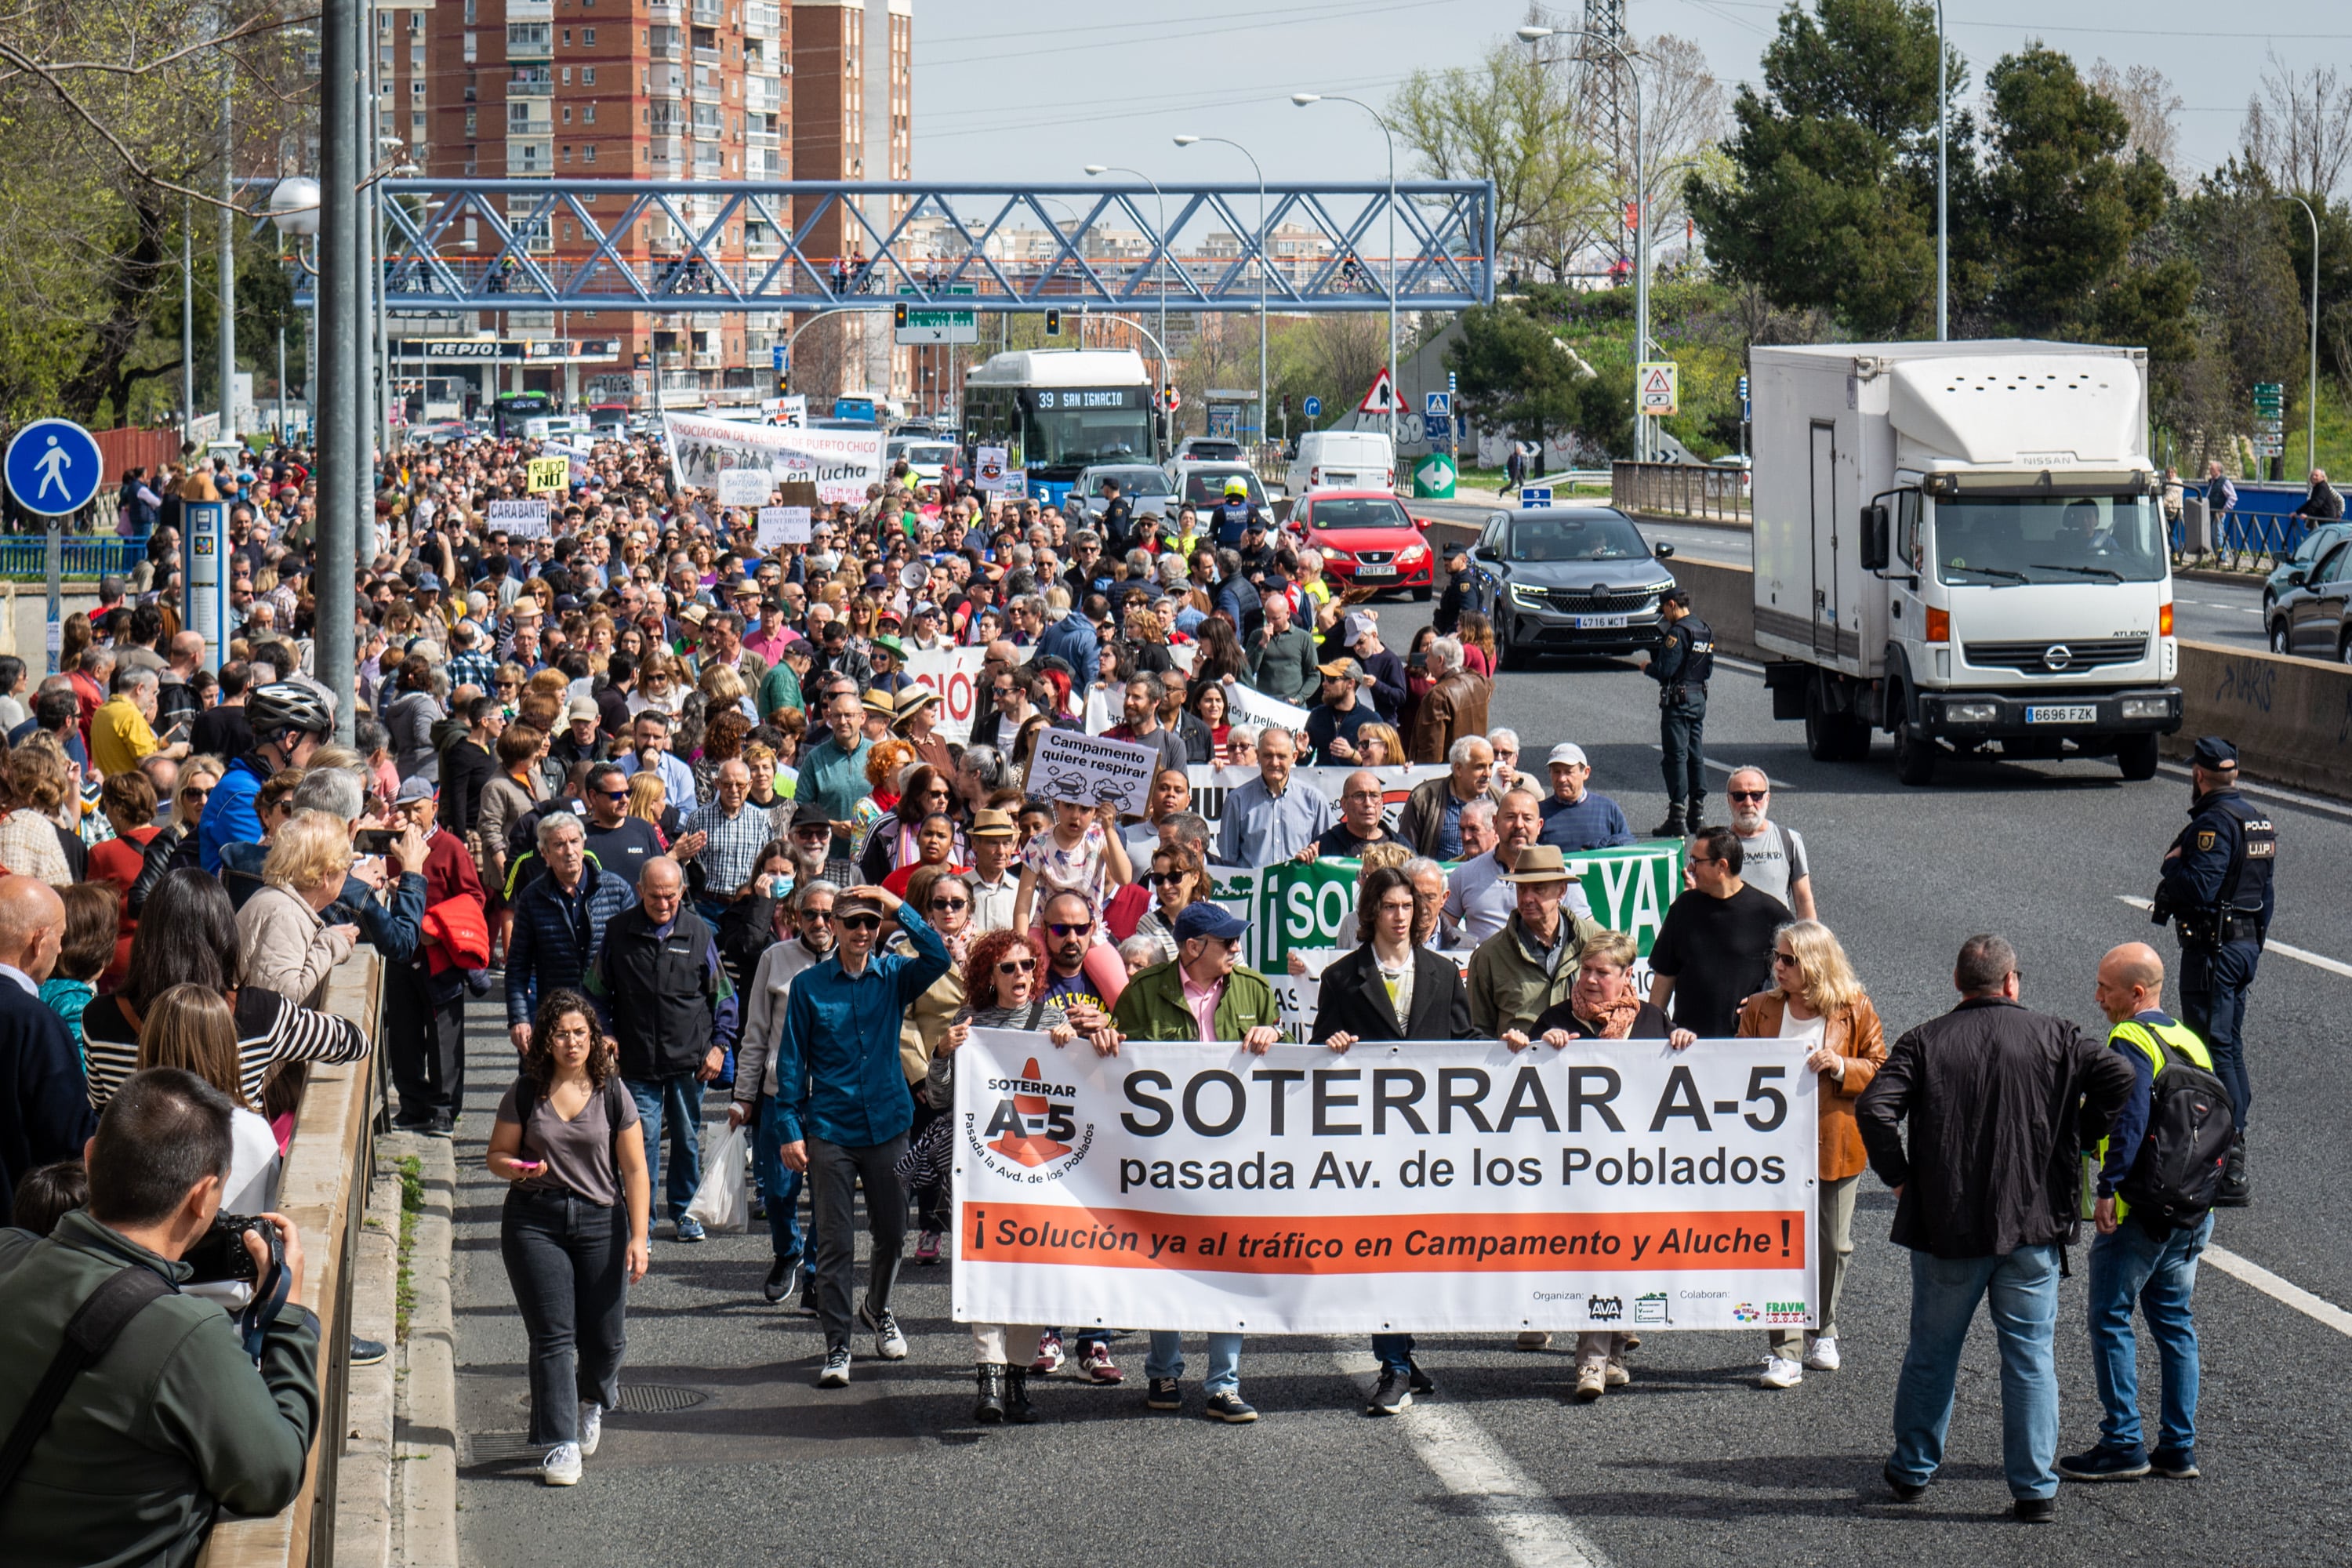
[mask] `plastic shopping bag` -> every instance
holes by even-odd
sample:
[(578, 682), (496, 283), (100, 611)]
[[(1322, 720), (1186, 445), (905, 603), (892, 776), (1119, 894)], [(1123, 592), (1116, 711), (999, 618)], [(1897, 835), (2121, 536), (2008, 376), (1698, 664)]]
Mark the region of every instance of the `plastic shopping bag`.
[(701, 1179), (687, 1213), (711, 1232), (737, 1232), (748, 1228), (749, 1212), (745, 1154), (746, 1129), (731, 1128), (705, 1150)]

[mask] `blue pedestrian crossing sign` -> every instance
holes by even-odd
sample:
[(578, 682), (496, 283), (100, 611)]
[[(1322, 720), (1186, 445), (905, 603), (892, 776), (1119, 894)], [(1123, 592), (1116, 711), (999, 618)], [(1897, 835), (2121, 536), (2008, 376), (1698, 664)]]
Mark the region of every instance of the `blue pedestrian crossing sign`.
[(10, 441), (4, 464), (7, 486), (20, 506), (40, 516), (61, 516), (79, 510), (96, 496), (103, 479), (103, 456), (88, 429), (63, 418), (44, 418), (26, 425)]
[(1439, 419), (1451, 417), (1451, 396), (1449, 393), (1429, 392), (1424, 394), (1424, 419)]
[(1322, 408), (1321, 401), (1318, 396), (1309, 395), (1303, 400), (1303, 411), (1306, 417), (1309, 419), (1318, 418)]

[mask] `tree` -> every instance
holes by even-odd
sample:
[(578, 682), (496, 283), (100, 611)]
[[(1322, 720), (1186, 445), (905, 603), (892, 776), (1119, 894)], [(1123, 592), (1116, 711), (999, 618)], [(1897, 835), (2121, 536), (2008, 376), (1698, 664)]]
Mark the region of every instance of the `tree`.
[(2256, 94), (2249, 99), (2242, 137), (2247, 163), (2282, 187), (2333, 198), (2352, 160), (2352, 93), (2333, 66), (2315, 66), (2299, 72), (2273, 53)]
[[(1932, 6), (1915, 0), (1822, 0), (1815, 16), (1790, 5), (1763, 56), (1764, 92), (1743, 87), (1732, 108), (1737, 130), (1726, 145), (1729, 173), (1699, 171), (1685, 181), (1685, 193), (1717, 268), (1734, 279), (1757, 283), (1779, 308), (1830, 310), (1854, 336), (1878, 337), (1916, 332), (1928, 319), (1934, 295), (1934, 161), (1937, 43)], [(1970, 181), (1969, 118), (1954, 112), (1952, 181), (1957, 193)], [(1956, 102), (1968, 81), (1961, 57), (1953, 53), (1948, 89)]]
[[(1502, 430), (1516, 439), (1539, 445), (1581, 426), (1585, 384), (1599, 379), (1546, 325), (1516, 307), (1506, 305), (1472, 308), (1462, 314), (1460, 340), (1449, 348), (1444, 358), (1456, 377), (1463, 410), (1480, 427)], [(1622, 390), (1630, 400), (1630, 380)]]
[(2185, 102), (2161, 70), (2145, 64), (2133, 64), (2118, 69), (2102, 58), (2082, 74), (2091, 89), (2114, 102), (2124, 114), (2130, 132), (2125, 151), (2135, 155), (2145, 154), (2179, 180), (2179, 118)]
[(1556, 266), (1558, 260), (1542, 250), (1526, 252), (1526, 241), (1557, 231), (1595, 210), (1604, 199), (1598, 157), (1580, 131), (1559, 77), (1521, 47), (1506, 43), (1491, 47), (1476, 66), (1414, 73), (1391, 100), (1390, 117), (1430, 178), (1492, 180), (1496, 187), (1496, 244), (1502, 255), (1531, 254)]

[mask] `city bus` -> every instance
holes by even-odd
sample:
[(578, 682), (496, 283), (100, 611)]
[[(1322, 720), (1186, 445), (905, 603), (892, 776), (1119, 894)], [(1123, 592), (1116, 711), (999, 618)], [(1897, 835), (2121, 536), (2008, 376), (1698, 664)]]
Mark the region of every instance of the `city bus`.
[(1154, 388), (1140, 354), (1132, 350), (1053, 349), (1001, 353), (970, 374), (965, 384), (961, 440), (969, 451), (982, 446), (1004, 446), (1010, 466), (1026, 474), (1029, 495), (1060, 504), (1081, 470), (1094, 464), (1158, 463), (1152, 404)]
[(492, 402), (493, 436), (499, 439), (517, 439), (524, 437), (523, 422), (528, 419), (543, 418), (556, 413), (555, 400), (551, 394), (540, 390), (498, 396)]

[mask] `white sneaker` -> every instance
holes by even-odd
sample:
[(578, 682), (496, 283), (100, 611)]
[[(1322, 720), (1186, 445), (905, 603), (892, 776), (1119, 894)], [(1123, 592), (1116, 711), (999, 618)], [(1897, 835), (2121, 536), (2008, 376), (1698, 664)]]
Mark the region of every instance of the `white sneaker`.
[(1834, 1372), (1840, 1369), (1841, 1359), (1836, 1339), (1832, 1336), (1816, 1337), (1809, 1342), (1803, 1363), (1809, 1369), (1826, 1372)]
[(596, 1453), (601, 1438), (601, 1428), (604, 1407), (594, 1402), (583, 1402), (579, 1405), (578, 1437), (578, 1448), (582, 1458), (593, 1457)]
[(548, 1452), (541, 1464), (540, 1474), (542, 1483), (549, 1486), (572, 1486), (578, 1484), (582, 1477), (582, 1448), (576, 1441), (558, 1444)]
[(1804, 1367), (1802, 1363), (1775, 1354), (1767, 1357), (1765, 1369), (1759, 1378), (1759, 1386), (1769, 1389), (1786, 1389), (1799, 1385), (1802, 1381)]

